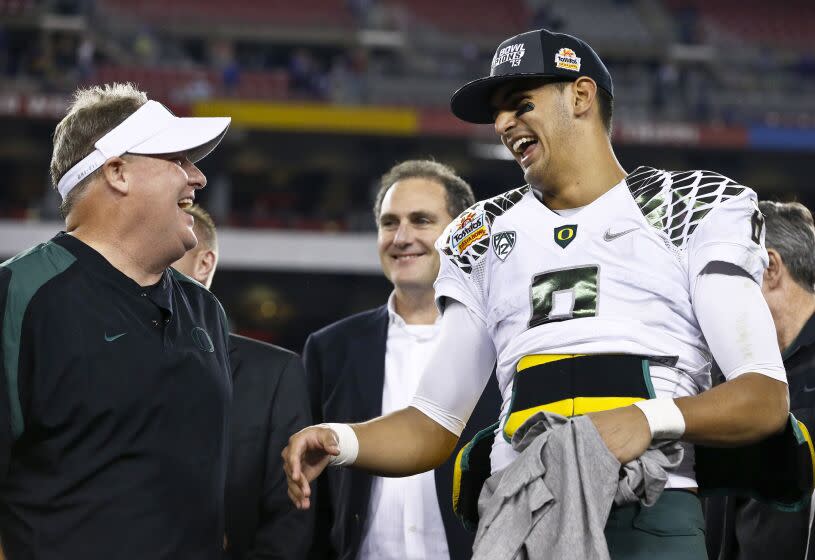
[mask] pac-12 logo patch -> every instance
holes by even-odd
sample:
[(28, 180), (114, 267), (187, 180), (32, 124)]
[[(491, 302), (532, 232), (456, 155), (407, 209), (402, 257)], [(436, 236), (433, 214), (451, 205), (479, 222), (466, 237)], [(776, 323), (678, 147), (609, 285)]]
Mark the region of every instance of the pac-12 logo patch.
[(571, 242), (575, 238), (578, 225), (574, 224), (575, 225), (565, 225), (554, 229), (554, 239), (556, 243), (565, 249)]
[(506, 231), (497, 233), (492, 236), (492, 243), (493, 249), (496, 255), (500, 260), (504, 261), (507, 257), (514, 247), (516, 240), (516, 231)]
[(487, 236), (487, 229), (485, 215), (483, 212), (478, 212), (470, 211), (463, 215), (455, 225), (455, 229), (450, 237), (450, 247), (455, 254), (460, 255), (468, 248), (478, 241)]
[(556, 67), (559, 68), (579, 72), (581, 65), (581, 58), (576, 55), (575, 51), (566, 47), (559, 49), (555, 56)]

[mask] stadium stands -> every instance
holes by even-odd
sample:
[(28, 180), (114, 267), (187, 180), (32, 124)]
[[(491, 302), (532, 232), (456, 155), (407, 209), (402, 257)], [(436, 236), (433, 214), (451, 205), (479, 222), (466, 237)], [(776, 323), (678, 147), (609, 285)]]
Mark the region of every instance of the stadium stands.
[(133, 82), (156, 98), (174, 102), (185, 102), (217, 96), (225, 96), (246, 99), (286, 99), (288, 94), (288, 74), (285, 70), (259, 71), (242, 71), (234, 87), (226, 87), (218, 70), (205, 70), (201, 68), (157, 67), (105, 64), (99, 67), (91, 79), (92, 83)]
[(571, 0), (567, 2), (550, 2), (549, 15), (550, 20), (561, 21), (565, 32), (581, 30), (580, 35), (593, 45), (605, 45), (618, 43), (622, 46), (641, 49), (654, 42), (654, 37), (638, 11), (635, 3), (610, 0)]
[(528, 24), (531, 15), (527, 4), (522, 0), (507, 0), (497, 3), (491, 0), (390, 0), (389, 4), (398, 6), (411, 14), (414, 20), (425, 25), (430, 25), (438, 29), (451, 32), (499, 35), (505, 34), (507, 30), (524, 29)]
[(35, 11), (36, 4), (34, 0), (0, 0), (0, 17), (14, 17), (29, 14)]
[[(24, 118), (46, 120), (60, 113), (75, 85), (129, 80), (181, 112), (238, 100), (267, 102), (274, 107), (254, 124), (244, 119), (234, 129), (237, 136), (257, 129), (263, 152), (249, 157), (239, 148), (224, 169), (225, 181), (247, 186), (248, 192), (223, 195), (221, 218), (234, 225), (264, 228), (357, 230), (370, 228), (365, 190), (380, 167), (338, 171), (339, 161), (353, 169), (363, 161), (401, 157), (405, 145), (418, 156), (455, 154), (465, 166), (482, 153), (472, 146), (493, 140), (489, 130), (458, 123), (448, 111), (449, 94), (469, 78), (482, 74), (497, 37), (540, 25), (585, 37), (596, 46), (610, 67), (615, 83), (615, 142), (625, 144), (704, 145), (710, 133), (732, 149), (743, 149), (762, 134), (769, 143), (778, 142), (772, 132), (782, 126), (804, 133), (815, 129), (815, 4), (810, 0), (790, 0), (780, 10), (760, 0), (571, 0), (567, 2), (521, 0), (304, 0), (296, 2), (235, 0), (225, 5), (217, 0), (94, 0), (70, 1), (0, 0), (0, 109), (8, 119), (3, 126), (32, 126)], [(0, 190), (0, 217), (24, 218), (47, 210), (53, 201), (41, 199), (44, 176), (22, 170), (41, 167), (47, 156), (30, 149), (32, 164), (18, 165), (14, 157), (28, 147), (17, 145), (0, 149), (0, 166), (16, 189)], [(358, 119), (343, 111), (350, 105), (371, 105), (393, 111), (399, 131), (383, 135), (363, 149), (353, 149), (372, 128), (360, 129)], [(313, 152), (320, 155), (321, 177), (305, 179), (288, 168), (293, 161)], [(295, 152), (274, 159), (267, 155), (296, 136), (314, 135)], [(290, 124), (291, 101), (302, 101), (314, 109), (307, 123)], [(488, 190), (503, 184), (478, 164), (474, 164)], [(319, 123), (332, 108), (330, 132), (341, 137), (320, 136)], [(809, 148), (807, 135), (780, 144)], [(262, 191), (272, 178), (277, 192), (274, 197)], [(315, 200), (337, 201), (320, 210)], [(305, 187), (324, 193), (304, 197)], [(51, 14), (79, 16), (47, 18)], [(223, 158), (233, 156), (226, 146)]]
[(702, 19), (707, 39), (714, 42), (722, 35), (735, 35), (747, 43), (756, 43), (776, 48), (781, 47), (811, 50), (815, 41), (815, 3), (809, 0), (790, 0), (780, 4), (759, 0), (718, 0), (714, 2), (703, 0), (666, 0), (668, 6), (678, 13), (685, 13)]
[(330, 27), (350, 27), (353, 22), (353, 17), (344, 0), (299, 0), (295, 2), (284, 0), (232, 0), (226, 5), (218, 0), (105, 0), (99, 0), (100, 9), (120, 12), (150, 23), (174, 23), (180, 21), (187, 23), (239, 23), (258, 25), (269, 25), (274, 27), (323, 25)]

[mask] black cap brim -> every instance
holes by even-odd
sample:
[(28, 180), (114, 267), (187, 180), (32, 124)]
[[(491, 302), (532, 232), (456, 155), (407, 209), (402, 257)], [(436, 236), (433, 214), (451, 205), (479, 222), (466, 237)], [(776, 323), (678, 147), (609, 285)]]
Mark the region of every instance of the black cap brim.
[(516, 81), (551, 78), (553, 82), (569, 79), (558, 75), (535, 73), (520, 73), (507, 75), (484, 77), (470, 82), (461, 87), (452, 95), (450, 103), (453, 114), (461, 120), (476, 124), (493, 124), (494, 118), (492, 104), (492, 97), (498, 88), (508, 83)]

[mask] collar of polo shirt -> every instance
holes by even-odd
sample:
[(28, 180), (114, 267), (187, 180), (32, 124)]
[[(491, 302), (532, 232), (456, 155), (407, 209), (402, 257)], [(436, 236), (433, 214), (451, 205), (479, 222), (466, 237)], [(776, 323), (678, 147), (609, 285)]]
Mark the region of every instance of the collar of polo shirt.
[(58, 183), (57, 189), (63, 199), (86, 177), (100, 167), (111, 157), (117, 157), (127, 153), (147, 155), (169, 154), (183, 152), (191, 162), (195, 163), (210, 153), (224, 136), (231, 121), (230, 117), (177, 117), (160, 103), (152, 100), (147, 102), (120, 124), (102, 137), (95, 144), (95, 150), (81, 160), (64, 174)]

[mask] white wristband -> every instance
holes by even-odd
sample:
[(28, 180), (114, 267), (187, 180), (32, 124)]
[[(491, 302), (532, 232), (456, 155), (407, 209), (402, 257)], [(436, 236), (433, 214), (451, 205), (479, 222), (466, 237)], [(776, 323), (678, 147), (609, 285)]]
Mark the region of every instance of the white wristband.
[(653, 439), (678, 440), (684, 433), (686, 428), (684, 418), (680, 410), (673, 399), (669, 398), (661, 398), (638, 401), (633, 404), (644, 413), (648, 422)]
[(335, 433), (339, 450), (339, 455), (330, 457), (329, 465), (334, 466), (349, 466), (353, 464), (358, 456), (359, 448), (359, 441), (353, 429), (349, 424), (337, 423), (325, 423), (320, 425), (330, 429)]

